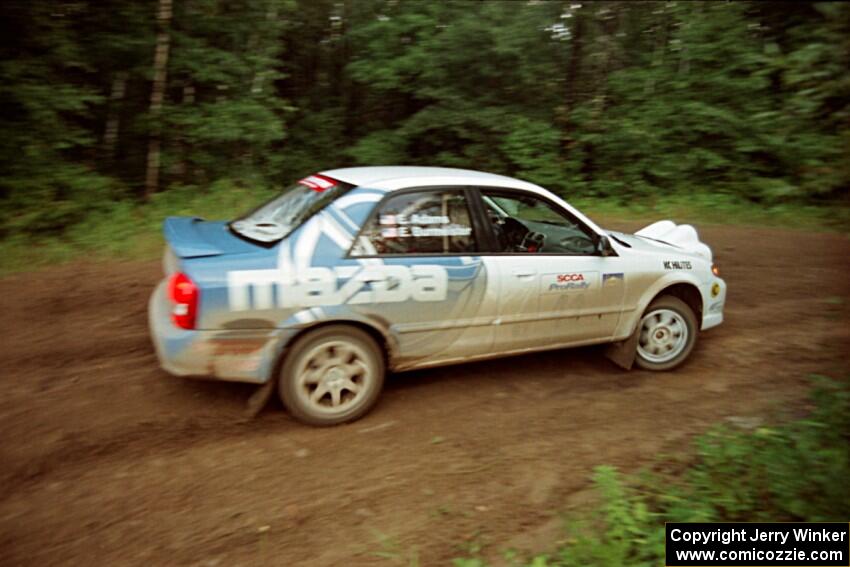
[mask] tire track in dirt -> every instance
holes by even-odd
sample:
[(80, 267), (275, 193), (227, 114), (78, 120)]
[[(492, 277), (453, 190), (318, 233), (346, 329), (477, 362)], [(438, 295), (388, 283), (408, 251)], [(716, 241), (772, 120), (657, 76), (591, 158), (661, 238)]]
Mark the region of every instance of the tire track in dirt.
[(716, 421), (735, 416), (763, 418), (800, 408), (808, 372), (847, 376), (850, 244), (844, 235), (712, 226), (699, 231), (716, 253), (730, 288), (726, 324), (704, 335), (688, 365), (673, 373), (623, 372), (602, 358), (599, 346), (394, 375), (378, 408), (360, 422), (332, 429), (309, 429), (293, 423), (275, 403), (255, 420), (245, 421), (243, 411), (251, 386), (170, 378), (158, 369), (147, 336), (145, 302), (160, 273), (159, 263), (79, 264), (0, 279), (0, 316), (5, 334), (0, 353), (0, 563), (11, 565), (256, 565), (275, 564), (346, 565), (400, 564), (415, 552), (421, 565), (444, 564), (474, 543), (494, 558), (505, 545), (540, 549), (557, 539), (558, 512), (587, 500), (588, 479), (594, 465), (612, 464), (629, 470), (652, 463), (659, 453), (683, 448), (690, 437)]

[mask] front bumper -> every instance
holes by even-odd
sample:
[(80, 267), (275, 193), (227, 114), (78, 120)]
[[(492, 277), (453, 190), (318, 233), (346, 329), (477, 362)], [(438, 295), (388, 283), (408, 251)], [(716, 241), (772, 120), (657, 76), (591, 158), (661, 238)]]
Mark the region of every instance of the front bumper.
[(150, 298), (148, 308), (149, 330), (161, 368), (174, 375), (263, 384), (270, 379), (281, 344), (281, 329), (186, 330), (177, 327), (171, 322), (170, 311), (171, 306), (166, 293), (166, 284), (164, 280), (156, 288)]
[(724, 319), (724, 312), (727, 290), (726, 282), (720, 278), (715, 277), (701, 290), (703, 297), (703, 303), (704, 307), (702, 317), (701, 330), (706, 330), (720, 325)]

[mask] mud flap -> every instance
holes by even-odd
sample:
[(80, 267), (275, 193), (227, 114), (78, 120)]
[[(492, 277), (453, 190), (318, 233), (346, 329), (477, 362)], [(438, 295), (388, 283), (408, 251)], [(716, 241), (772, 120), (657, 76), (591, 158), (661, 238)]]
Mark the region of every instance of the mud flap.
[(607, 358), (619, 366), (627, 370), (630, 370), (634, 362), (639, 335), (640, 327), (638, 326), (630, 337), (624, 340), (610, 344), (605, 353)]
[(264, 384), (257, 388), (248, 400), (246, 404), (245, 418), (252, 419), (258, 415), (268, 403), (274, 391), (277, 380), (271, 379)]

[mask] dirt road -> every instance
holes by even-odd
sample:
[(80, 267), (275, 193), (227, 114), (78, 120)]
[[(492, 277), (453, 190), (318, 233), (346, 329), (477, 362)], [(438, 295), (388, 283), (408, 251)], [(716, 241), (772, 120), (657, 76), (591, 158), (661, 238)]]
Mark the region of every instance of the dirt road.
[(652, 462), (660, 452), (682, 448), (692, 435), (729, 416), (765, 416), (800, 404), (808, 372), (846, 376), (850, 331), (850, 240), (841, 235), (762, 229), (719, 227), (700, 231), (713, 248), (729, 287), (726, 325), (703, 335), (689, 364), (674, 373), (623, 372), (602, 357), (599, 347), (570, 350), (392, 376), (377, 410), (357, 423), (330, 429), (312, 429), (294, 423), (275, 402), (253, 421), (242, 416), (251, 386), (192, 381), (169, 377), (158, 369), (146, 331), (146, 299), (160, 275), (159, 263), (78, 264), (0, 280), (0, 436), (0, 565), (220, 565), (406, 565), (415, 554), (421, 565), (445, 564), (474, 543), (492, 558), (505, 548), (546, 549), (558, 536), (558, 513), (585, 498), (592, 467), (608, 463), (630, 470)]

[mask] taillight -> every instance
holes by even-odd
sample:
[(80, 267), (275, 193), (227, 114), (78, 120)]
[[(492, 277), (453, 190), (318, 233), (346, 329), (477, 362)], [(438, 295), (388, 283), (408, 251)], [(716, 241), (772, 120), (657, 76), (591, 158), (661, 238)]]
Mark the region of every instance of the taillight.
[(711, 270), (714, 276), (720, 277), (720, 271), (718, 267), (716, 265), (712, 264)]
[(172, 275), (168, 284), (168, 295), (173, 304), (171, 316), (172, 320), (176, 326), (185, 329), (194, 329), (196, 320), (197, 309), (199, 297), (199, 290), (195, 284), (189, 277), (179, 272)]

